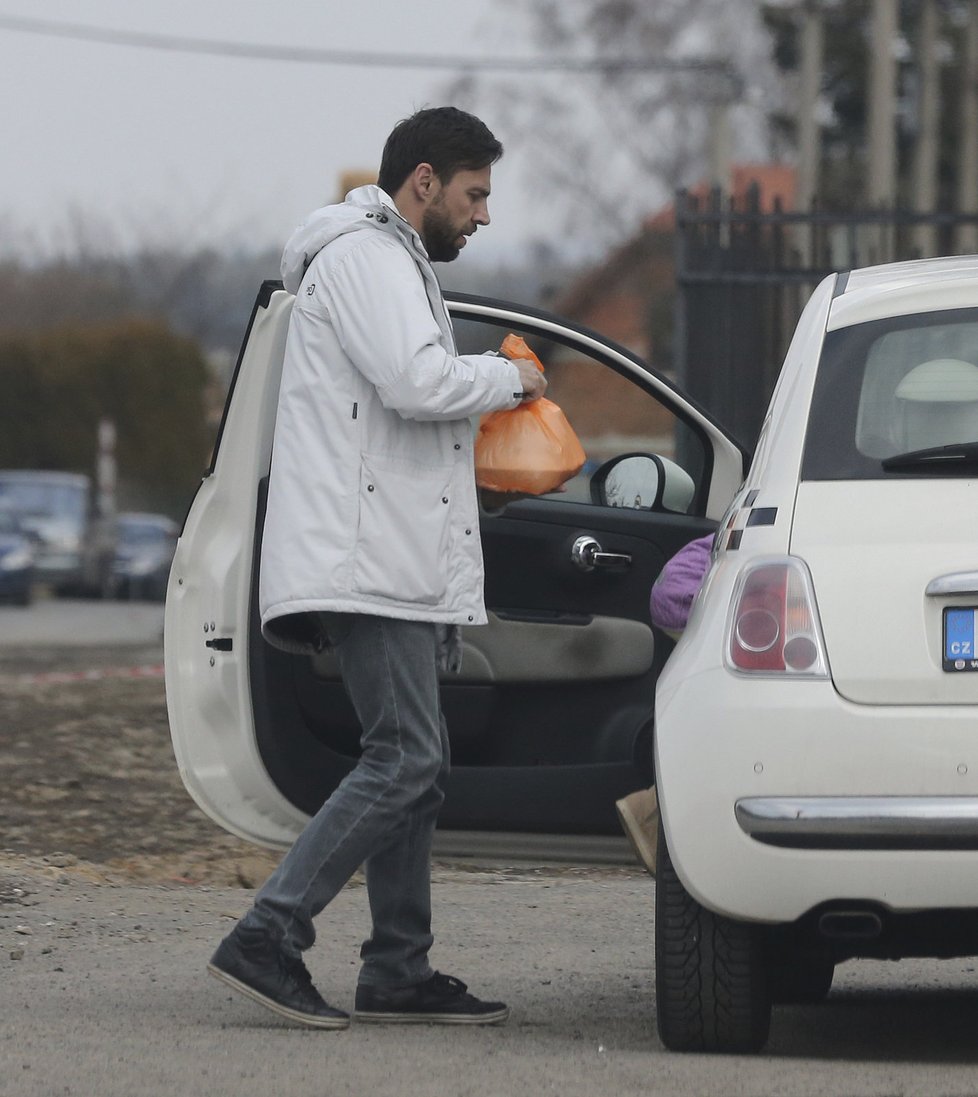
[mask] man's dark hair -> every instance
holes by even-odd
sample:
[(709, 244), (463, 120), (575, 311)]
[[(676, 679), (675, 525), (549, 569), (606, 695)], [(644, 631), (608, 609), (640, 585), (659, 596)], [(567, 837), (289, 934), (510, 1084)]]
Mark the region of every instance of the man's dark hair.
[(496, 162), (503, 153), (503, 147), (482, 121), (470, 114), (453, 107), (422, 109), (396, 125), (385, 144), (377, 184), (390, 195), (394, 195), (419, 163), (430, 163), (441, 183), (446, 185), (459, 170), (480, 170)]

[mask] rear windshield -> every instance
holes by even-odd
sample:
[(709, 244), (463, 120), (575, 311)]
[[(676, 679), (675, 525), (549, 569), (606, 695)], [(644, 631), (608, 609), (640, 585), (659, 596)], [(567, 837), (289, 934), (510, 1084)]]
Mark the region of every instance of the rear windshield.
[[(902, 475), (922, 475), (922, 469), (883, 469), (883, 459), (930, 449), (978, 442), (978, 309), (962, 309), (903, 316), (844, 328), (827, 334), (818, 371), (806, 439), (802, 476), (803, 480), (890, 479)], [(975, 476), (973, 463), (927, 469), (928, 474)]]

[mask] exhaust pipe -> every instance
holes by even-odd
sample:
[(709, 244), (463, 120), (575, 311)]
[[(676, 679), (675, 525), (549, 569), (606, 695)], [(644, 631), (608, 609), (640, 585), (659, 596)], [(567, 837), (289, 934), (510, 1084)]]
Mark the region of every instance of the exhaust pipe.
[(818, 930), (821, 936), (833, 940), (871, 940), (879, 937), (882, 933), (883, 925), (881, 917), (876, 912), (865, 910), (834, 910), (823, 913), (818, 920)]

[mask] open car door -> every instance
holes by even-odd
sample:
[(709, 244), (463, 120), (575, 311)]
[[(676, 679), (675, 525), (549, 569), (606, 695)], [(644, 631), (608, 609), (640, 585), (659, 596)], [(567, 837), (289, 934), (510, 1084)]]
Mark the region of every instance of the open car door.
[[(649, 624), (649, 590), (666, 560), (685, 543), (714, 529), (743, 478), (745, 454), (711, 418), (665, 379), (625, 350), (554, 316), (502, 302), (450, 294), (448, 300), (461, 352), (495, 349), (509, 331), (523, 336), (547, 366), (548, 396), (562, 407), (580, 437), (589, 461), (562, 493), (508, 502), (497, 498), (481, 517), (490, 625), (465, 629), (462, 673), (443, 678), (443, 700), (454, 765), (436, 841), (441, 852), (566, 852), (585, 859), (621, 842), (613, 801), (652, 781), (652, 721), (655, 684), (672, 642)], [(173, 745), (184, 783), (202, 809), (230, 832), (264, 845), (287, 845), (354, 764), (359, 752), (359, 728), (330, 653), (312, 657), (285, 654), (261, 639), (257, 607), (257, 572), (279, 380), (292, 298), (276, 283), (266, 283), (259, 294), (234, 376), (212, 463), (187, 516), (171, 570), (165, 617), (166, 689)]]

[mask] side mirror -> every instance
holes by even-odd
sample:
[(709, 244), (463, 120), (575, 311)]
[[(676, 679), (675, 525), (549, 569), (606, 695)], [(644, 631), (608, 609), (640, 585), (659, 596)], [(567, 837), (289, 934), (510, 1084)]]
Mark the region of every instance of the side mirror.
[(695, 494), (695, 485), (688, 473), (673, 461), (655, 454), (633, 453), (615, 457), (597, 469), (590, 482), (591, 501), (599, 505), (649, 510), (667, 511), (684, 514), (688, 512)]

